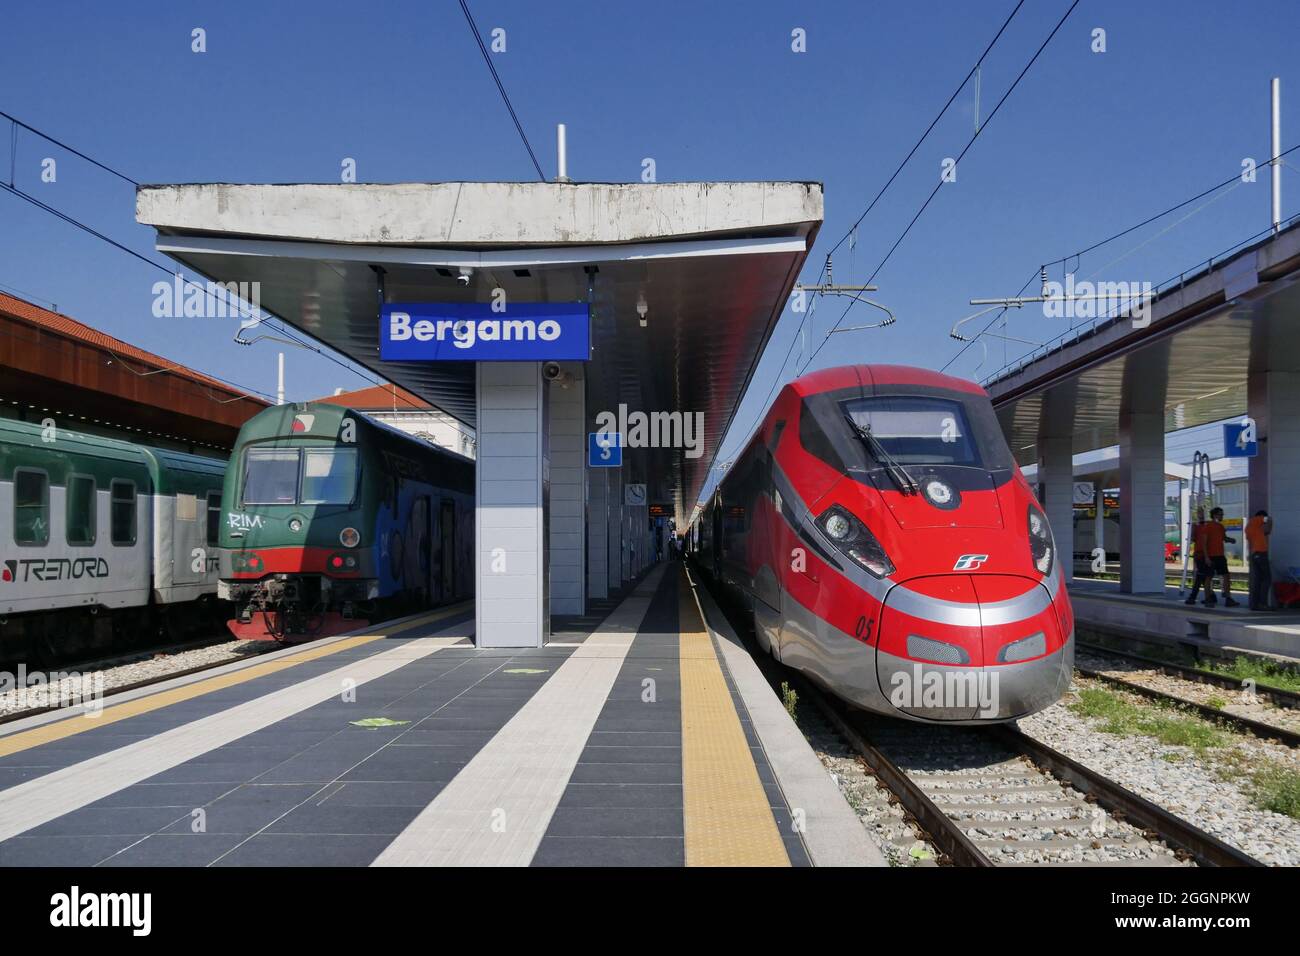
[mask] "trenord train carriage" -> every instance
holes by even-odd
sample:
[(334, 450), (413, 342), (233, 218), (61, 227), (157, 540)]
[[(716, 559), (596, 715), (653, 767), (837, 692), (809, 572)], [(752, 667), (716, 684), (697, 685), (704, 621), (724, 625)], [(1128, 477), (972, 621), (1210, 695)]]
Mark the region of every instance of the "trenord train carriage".
[(1065, 585), (1070, 556), (1059, 559), (1046, 517), (1010, 453), (986, 393), (974, 383), (911, 367), (862, 365), (821, 370), (785, 385), (757, 431), (689, 530), (688, 545), (697, 564), (752, 612), (757, 642), (790, 667), (803, 671), (840, 697), (867, 710), (919, 721), (974, 723), (1014, 719), (1047, 707), (1062, 695), (1072, 675), (1074, 621)]
[(368, 621), (466, 599), (473, 594), (474, 461), (344, 408), (322, 404), (271, 406), (244, 424), (234, 448), (224, 487), (225, 508), (220, 521), (220, 596), (234, 603), (230, 632), (243, 639), (295, 641), (342, 631)]
[(151, 637), (182, 638), (220, 621), (216, 606), (217, 564), (215, 549), (225, 461), (9, 419), (0, 419), (0, 660), (53, 659), (95, 648), (126, 646)]

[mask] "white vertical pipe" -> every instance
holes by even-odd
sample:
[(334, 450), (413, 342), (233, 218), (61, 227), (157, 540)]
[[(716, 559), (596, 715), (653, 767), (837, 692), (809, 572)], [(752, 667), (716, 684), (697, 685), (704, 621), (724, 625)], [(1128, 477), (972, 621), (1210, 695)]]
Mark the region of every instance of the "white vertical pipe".
[(557, 140), (558, 170), (557, 181), (562, 182), (570, 182), (569, 177), (567, 175), (567, 159), (566, 124), (557, 124)]
[(1272, 228), (1275, 233), (1280, 231), (1281, 219), (1281, 161), (1276, 158), (1282, 153), (1280, 123), (1280, 78), (1274, 77), (1271, 81), (1271, 116), (1272, 168), (1271, 172), (1272, 196)]
[(279, 352), (278, 357), (277, 405), (283, 405), (285, 394), (284, 359), (284, 352)]

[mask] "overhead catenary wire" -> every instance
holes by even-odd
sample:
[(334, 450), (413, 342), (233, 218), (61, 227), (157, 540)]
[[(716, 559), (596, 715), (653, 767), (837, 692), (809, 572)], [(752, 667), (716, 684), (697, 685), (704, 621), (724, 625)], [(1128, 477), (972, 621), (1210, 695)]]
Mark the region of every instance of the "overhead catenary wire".
[[(58, 209), (15, 187), (0, 182), (0, 189), (21, 199), (127, 254), (173, 277), (179, 276), (174, 271), (130, 248)], [(319, 347), (297, 336), (291, 331), (270, 322), (266, 317), (259, 322), (291, 338), (297, 344), (372, 384), (380, 384), (378, 380), (365, 375), (341, 361)], [(188, 279), (181, 278), (186, 283), (210, 296), (214, 294), (205, 287)], [(265, 394), (253, 389), (245, 389), (253, 393)]]
[[(971, 67), (892, 173), (881, 187), (855, 222), (828, 252), (813, 285), (820, 284), (822, 276), (826, 274), (831, 257), (851, 237), (899, 176), (976, 73), (1023, 6), (1025, 0), (1019, 0)], [(783, 374), (796, 346), (802, 341), (805, 324), (816, 309), (810, 307), (803, 315), (784, 357), (774, 376), (774, 381), (757, 414), (759, 422), (777, 388), (784, 383)], [(856, 295), (837, 322), (841, 321), (853, 304), (860, 300)], [(758, 422), (756, 420), (743, 444), (747, 443)], [(850, 247), (855, 252), (856, 241)]]
[[(987, 118), (969, 139), (954, 161), (954, 167), (959, 165), (966, 154), (980, 136), (992, 122), (1002, 107), (1082, 0), (1074, 0), (990, 112)], [(866, 281), (867, 286), (872, 284), (944, 185), (942, 176), (925, 200)], [(835, 323), (824, 336), (822, 341), (801, 367), (800, 374), (810, 366), (860, 296), (855, 295)]]
[[(1021, 296), (1042, 270), (1058, 265), (1063, 265), (1073, 260), (1080, 260), (1084, 256), (1159, 220), (1226, 187), (1235, 188), (1244, 181), (1240, 172), (1227, 179), (1138, 222), (1073, 253), (1045, 262), (1020, 289), (1013, 298)], [(1183, 222), (1211, 203), (1207, 203), (1147, 240), (1093, 272), (1094, 277), (1099, 272), (1137, 251)], [(979, 338), (995, 325), (1007, 311), (1005, 307), (976, 335), (967, 340), (940, 370), (945, 371)], [(1300, 143), (1272, 157), (1265, 165), (1271, 165), (1276, 162), (1288, 166), (1285, 157), (1300, 149)]]
[(479, 49), (522, 141), (537, 172), (540, 181), (545, 182), (547, 178), (525, 133), (517, 114), (493, 63), (489, 52), (483, 41), (466, 0), (459, 0), (461, 8)]

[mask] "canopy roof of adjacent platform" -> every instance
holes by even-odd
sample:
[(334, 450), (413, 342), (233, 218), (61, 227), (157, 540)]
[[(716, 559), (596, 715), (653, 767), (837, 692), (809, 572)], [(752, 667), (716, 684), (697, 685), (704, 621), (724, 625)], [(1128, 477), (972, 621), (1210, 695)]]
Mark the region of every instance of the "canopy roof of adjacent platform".
[[(687, 459), (679, 448), (655, 450), (650, 493), (674, 497), (680, 514), (694, 502), (721, 440), (817, 233), (823, 214), (821, 185), (801, 182), (651, 184), (463, 183), (233, 185), (229, 184), (147, 185), (137, 191), (137, 220), (157, 228), (157, 247), (192, 270), (222, 282), (259, 282), (261, 308), (472, 425), (475, 418), (474, 370), (471, 363), (381, 362), (377, 354), (380, 276), (387, 301), (489, 301), (494, 288), (503, 288), (511, 301), (591, 301), (593, 353), (588, 369), (588, 409), (703, 412), (704, 455)], [(649, 307), (643, 329), (636, 309), (640, 298)], [(468, 286), (457, 281), (462, 268), (472, 272)]]
[[(1197, 272), (1168, 283), (1151, 305), (1150, 322), (1145, 327), (1129, 318), (1099, 319), (1018, 362), (985, 382), (1016, 458), (1023, 463), (1035, 460), (1039, 435), (1072, 435), (1076, 452), (1104, 447), (1118, 442), (1120, 413), (1135, 406), (1164, 407), (1167, 432), (1243, 415), (1247, 408), (1247, 381), (1251, 371), (1296, 366), (1296, 325), (1300, 318), (1300, 223), (1210, 264)], [(1043, 318), (1045, 329), (1064, 320)]]

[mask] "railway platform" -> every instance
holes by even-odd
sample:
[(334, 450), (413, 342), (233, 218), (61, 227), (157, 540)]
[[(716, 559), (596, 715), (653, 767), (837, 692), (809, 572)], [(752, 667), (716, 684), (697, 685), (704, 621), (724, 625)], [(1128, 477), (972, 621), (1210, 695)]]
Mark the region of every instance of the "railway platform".
[(1239, 597), (1242, 607), (1228, 608), (1221, 602), (1212, 609), (1199, 604), (1188, 606), (1177, 588), (1167, 587), (1163, 593), (1129, 594), (1121, 592), (1117, 583), (1074, 578), (1068, 585), (1078, 627), (1139, 633), (1167, 642), (1174, 642), (1213, 651), (1242, 651), (1300, 660), (1300, 610), (1250, 611), (1245, 605), (1245, 595)]
[(564, 622), (541, 648), (480, 648), (473, 642), (474, 608), (466, 603), (106, 698), (100, 708), (51, 712), (6, 725), (0, 735), (0, 866), (250, 866), (883, 865), (884, 859), (750, 657), (679, 563), (653, 566), (624, 597)]

